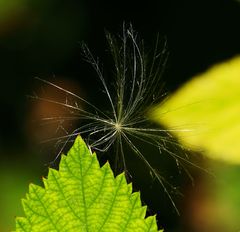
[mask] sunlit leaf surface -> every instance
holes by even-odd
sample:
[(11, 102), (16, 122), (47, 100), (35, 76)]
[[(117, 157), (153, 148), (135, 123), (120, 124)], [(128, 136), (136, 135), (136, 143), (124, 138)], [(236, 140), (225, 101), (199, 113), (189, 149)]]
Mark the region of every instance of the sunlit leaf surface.
[(184, 143), (194, 149), (200, 149), (211, 158), (224, 160), (229, 162), (240, 163), (240, 141), (239, 143), (240, 132), (240, 56), (236, 58), (214, 66), (204, 73), (195, 77), (167, 99), (162, 105), (154, 109), (151, 115), (155, 121), (164, 125), (168, 128), (179, 128), (184, 129), (181, 131), (177, 130), (172, 132)]
[(152, 216), (145, 218), (146, 212), (146, 207), (141, 205), (140, 196), (138, 192), (132, 193), (132, 188), (131, 184), (127, 184), (124, 174), (120, 174), (115, 178), (111, 169), (108, 163), (100, 168), (96, 155), (91, 153), (81, 138), (77, 137), (76, 141), (66, 156), (62, 156), (60, 163), (59, 171), (50, 168), (47, 179), (44, 179), (44, 188), (31, 183), (26, 199), (22, 200), (26, 217), (22, 218), (20, 217), (16, 219), (16, 232), (26, 231), (37, 232), (58, 231), (65, 232), (74, 232), (87, 231), (91, 232), (104, 231), (114, 232), (123, 231), (150, 231), (158, 231), (157, 227), (156, 218)]

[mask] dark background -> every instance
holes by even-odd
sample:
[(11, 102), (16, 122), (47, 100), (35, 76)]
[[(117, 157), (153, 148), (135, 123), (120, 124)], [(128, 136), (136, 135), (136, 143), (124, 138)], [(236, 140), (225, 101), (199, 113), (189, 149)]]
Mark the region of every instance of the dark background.
[(146, 46), (151, 48), (154, 44), (157, 33), (167, 38), (168, 44), (169, 58), (163, 80), (168, 90), (173, 91), (194, 75), (204, 71), (210, 66), (239, 54), (240, 50), (240, 35), (239, 31), (240, 15), (240, 5), (238, 1), (228, 0), (177, 1), (170, 0), (166, 1), (161, 0), (147, 1), (94, 1), (78, 0), (59, 1), (55, 0), (49, 1), (38, 0), (32, 1), (23, 0), (18, 3), (10, 4), (11, 1), (3, 1), (0, 14), (0, 97), (1, 115), (0, 138), (0, 157), (3, 165), (23, 164), (28, 165), (34, 157), (30, 155), (37, 152), (31, 138), (32, 134), (28, 130), (32, 104), (27, 96), (32, 94), (40, 84), (36, 83), (35, 76), (45, 79), (56, 77), (72, 80), (77, 85), (84, 89), (84, 93), (94, 92), (98, 86), (90, 75), (93, 75), (82, 61), (80, 43), (85, 41), (96, 56), (104, 58), (106, 49), (106, 43), (104, 35), (104, 29), (116, 34), (121, 33), (123, 21), (132, 23), (135, 29), (145, 41)]
[(26, 94), (32, 94), (32, 85), (34, 77), (48, 78), (54, 75), (75, 79), (80, 83), (95, 84), (86, 82), (94, 80), (87, 77), (80, 65), (81, 55), (80, 42), (85, 41), (98, 57), (103, 57), (106, 47), (104, 33), (105, 29), (115, 33), (120, 33), (123, 21), (131, 22), (149, 47), (154, 45), (155, 34), (166, 35), (168, 42), (168, 47), (170, 55), (164, 78), (168, 90), (173, 90), (192, 76), (203, 71), (212, 64), (222, 61), (239, 53), (240, 49), (240, 35), (239, 31), (240, 15), (240, 7), (238, 2), (229, 0), (193, 1), (151, 1), (147, 2), (133, 1), (60, 1), (53, 0), (50, 4), (48, 1), (28, 1), (25, 5), (7, 12), (0, 26), (0, 52), (1, 65), (0, 72), (1, 80), (0, 99), (1, 109), (0, 146), (5, 148), (13, 143), (19, 146), (25, 146), (24, 121), (28, 112)]

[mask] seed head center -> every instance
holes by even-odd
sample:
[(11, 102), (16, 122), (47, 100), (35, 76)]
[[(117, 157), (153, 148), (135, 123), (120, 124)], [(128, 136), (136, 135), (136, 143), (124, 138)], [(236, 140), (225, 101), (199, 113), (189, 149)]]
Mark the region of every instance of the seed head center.
[(115, 123), (115, 127), (118, 132), (120, 132), (122, 130), (122, 126), (121, 123)]

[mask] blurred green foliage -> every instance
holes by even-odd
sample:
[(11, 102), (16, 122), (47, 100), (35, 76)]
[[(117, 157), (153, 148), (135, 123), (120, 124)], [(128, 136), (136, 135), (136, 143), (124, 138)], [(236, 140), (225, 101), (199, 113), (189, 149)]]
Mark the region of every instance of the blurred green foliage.
[(217, 165), (213, 165), (216, 175), (216, 183), (217, 181), (216, 190), (216, 205), (219, 211), (219, 217), (215, 220), (219, 220), (223, 226), (227, 231), (238, 231), (240, 227), (239, 217), (240, 213), (240, 185), (239, 181), (240, 177), (240, 165), (231, 165), (224, 163), (220, 163)]
[(0, 167), (0, 181), (1, 185), (0, 198), (0, 232), (11, 231), (14, 227), (14, 218), (18, 215), (23, 215), (23, 211), (20, 203), (20, 199), (24, 197), (28, 189), (28, 185), (33, 181), (37, 183), (40, 183), (37, 169), (32, 166), (25, 166), (23, 163), (22, 165), (12, 162), (11, 165), (5, 162), (1, 162)]
[(17, 13), (22, 12), (27, 6), (28, 0), (14, 0), (10, 1), (6, 0), (1, 0), (0, 3), (0, 22), (3, 23), (3, 21), (11, 19), (10, 18), (10, 17)]

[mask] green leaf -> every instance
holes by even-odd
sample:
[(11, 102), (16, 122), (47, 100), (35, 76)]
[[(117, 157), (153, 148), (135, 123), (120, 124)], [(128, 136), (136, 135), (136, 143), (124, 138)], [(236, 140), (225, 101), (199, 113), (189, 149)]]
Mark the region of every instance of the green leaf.
[(44, 188), (33, 184), (30, 185), (29, 192), (23, 202), (24, 211), (26, 216), (25, 218), (20, 217), (16, 219), (16, 231), (19, 232), (53, 232), (57, 231), (66, 232), (77, 232), (84, 231), (95, 232), (100, 231), (104, 232), (133, 231), (152, 231), (158, 231), (155, 215), (145, 218), (146, 212), (146, 207), (141, 205), (140, 196), (139, 192), (132, 193), (132, 185), (127, 183), (123, 173), (119, 175), (115, 178), (108, 162), (101, 168), (95, 154), (91, 153), (82, 139), (78, 135), (73, 146), (68, 153), (67, 156), (63, 155), (60, 162), (59, 171), (50, 168), (47, 179), (43, 179), (44, 184)]
[(173, 133), (179, 138), (181, 142), (193, 149), (198, 148), (211, 158), (222, 160), (233, 163), (240, 163), (240, 145), (239, 141), (240, 121), (239, 114), (240, 116), (240, 56), (236, 58), (214, 66), (204, 73), (195, 77), (171, 96), (161, 105), (151, 112), (151, 116), (155, 121), (164, 125), (169, 129), (173, 129)]

